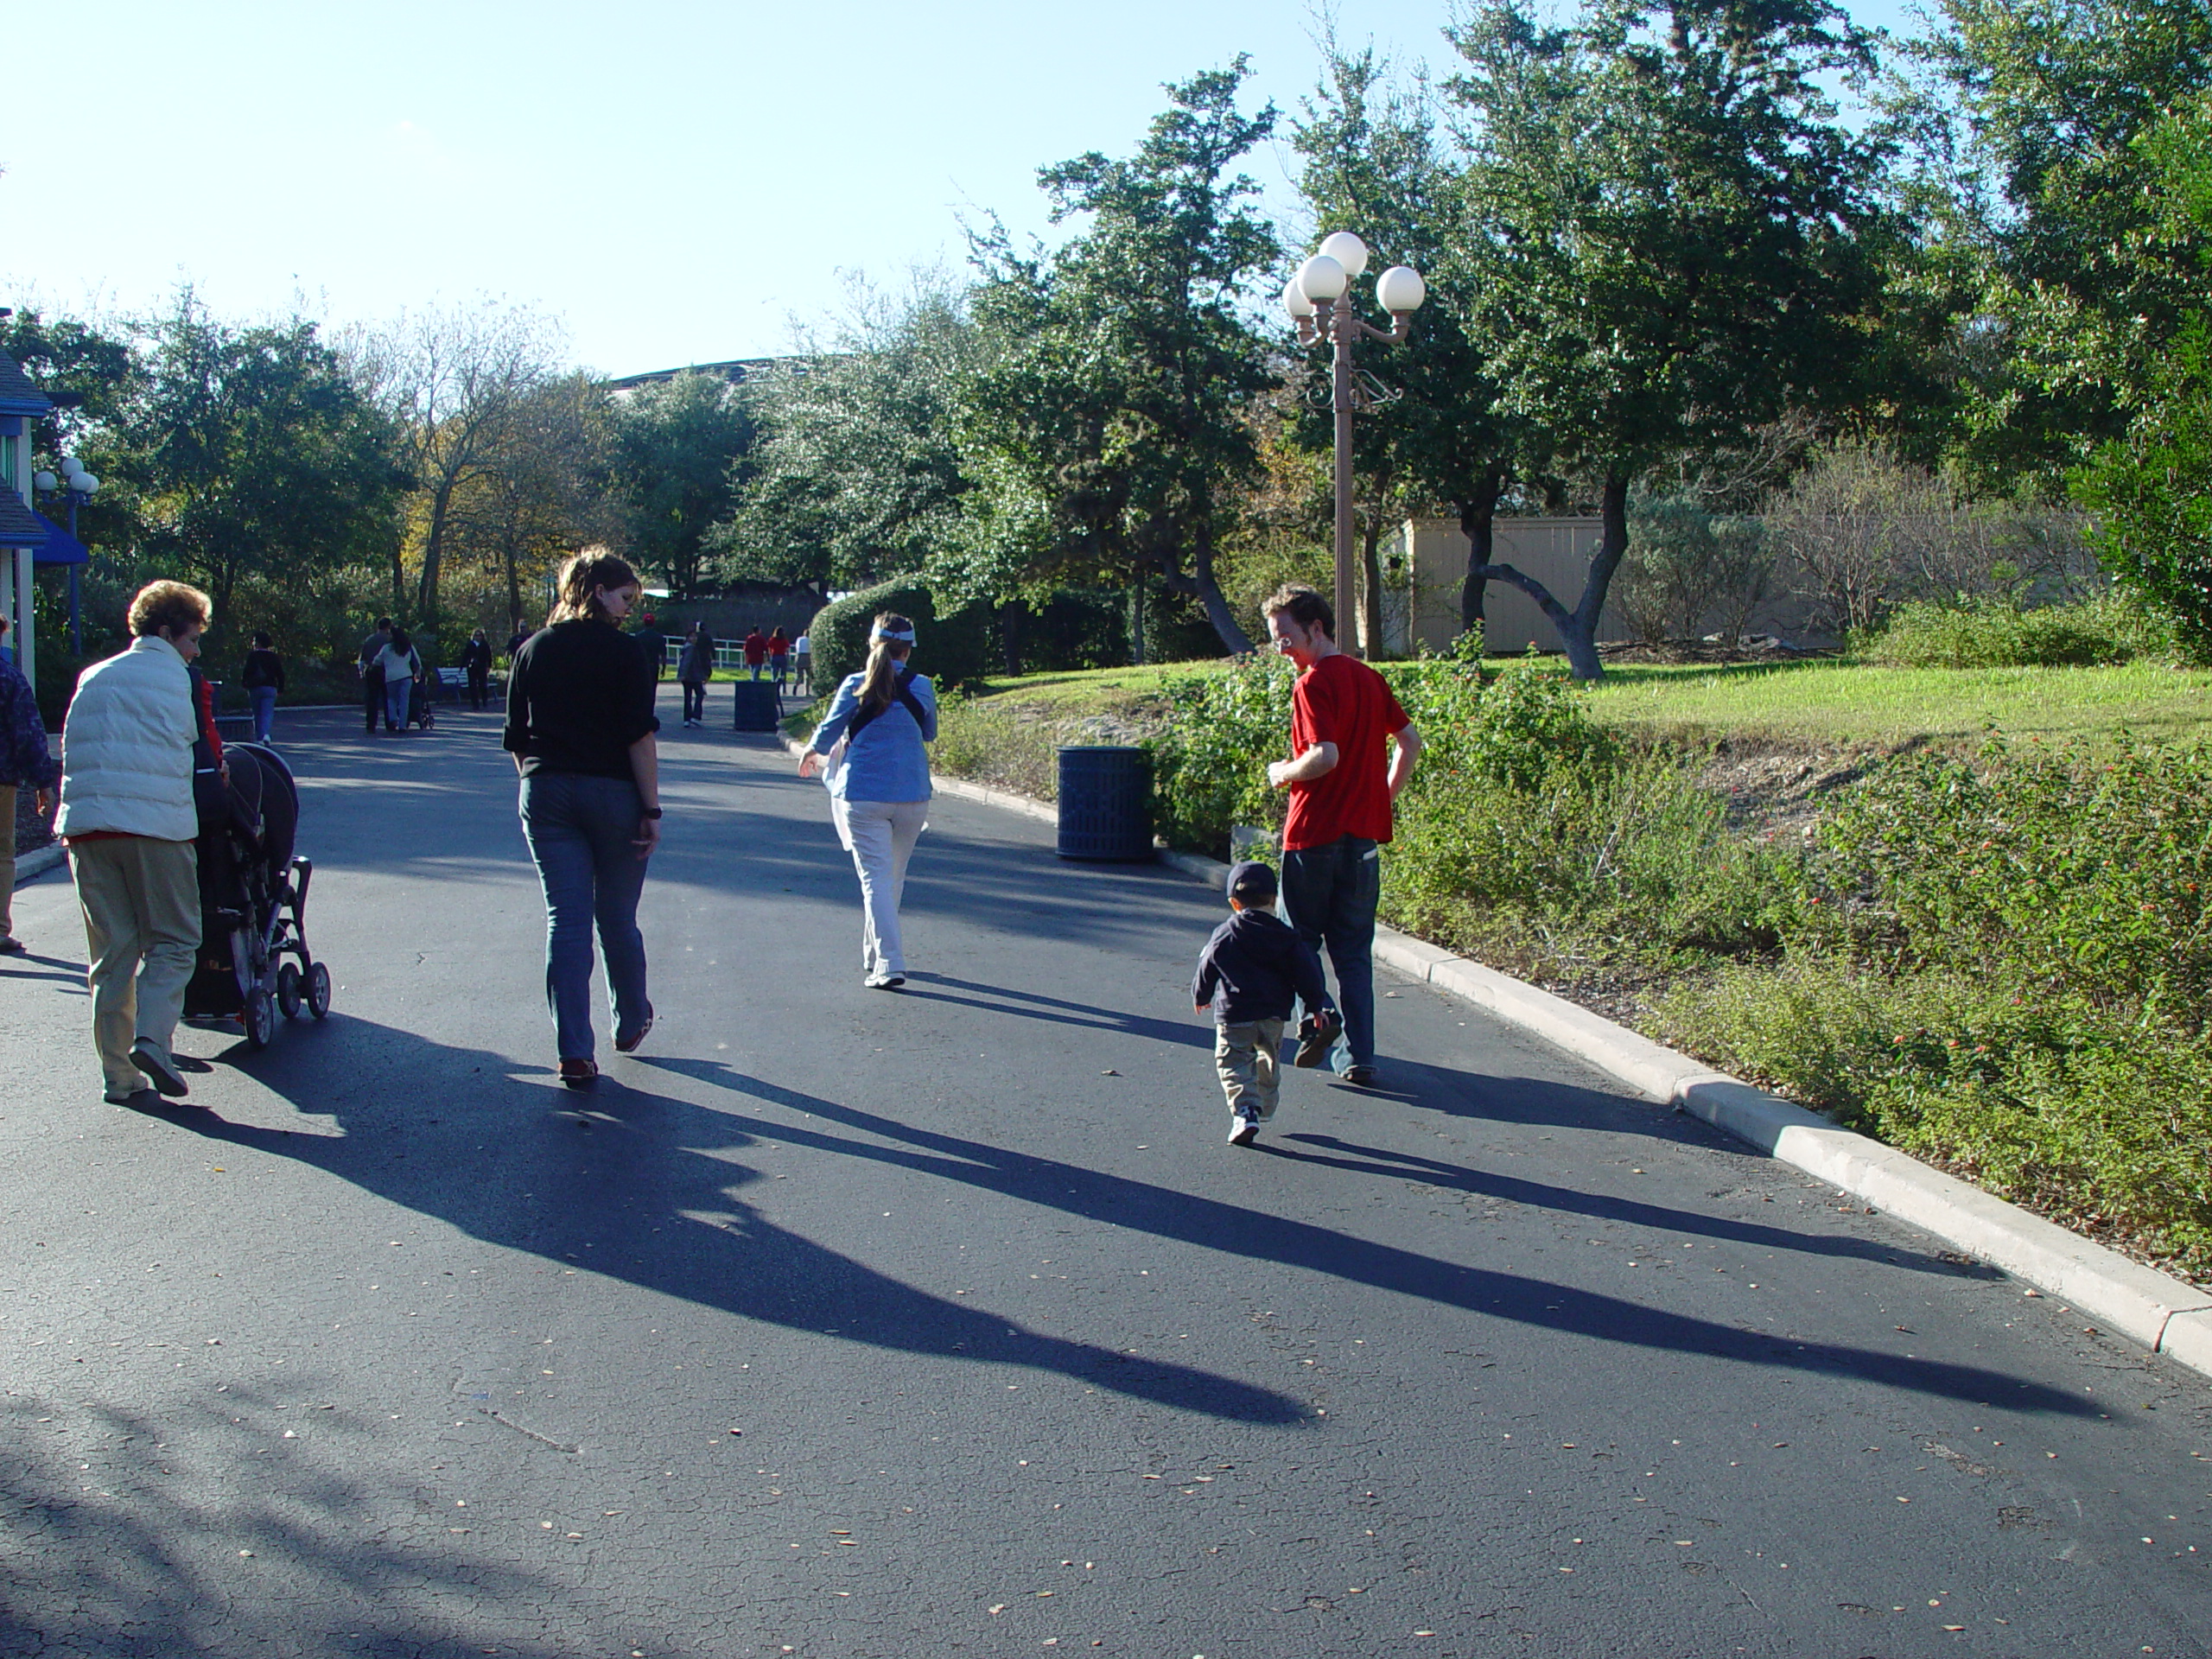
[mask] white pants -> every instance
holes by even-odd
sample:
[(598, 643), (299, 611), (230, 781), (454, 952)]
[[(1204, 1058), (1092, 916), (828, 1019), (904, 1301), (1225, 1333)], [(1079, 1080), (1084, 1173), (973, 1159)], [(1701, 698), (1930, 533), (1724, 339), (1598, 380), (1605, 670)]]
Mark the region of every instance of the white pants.
[(864, 911), (863, 974), (905, 974), (899, 911), (908, 862), (918, 836), (926, 826), (928, 802), (849, 801), (832, 797), (833, 817), (841, 842), (851, 853), (861, 885)]

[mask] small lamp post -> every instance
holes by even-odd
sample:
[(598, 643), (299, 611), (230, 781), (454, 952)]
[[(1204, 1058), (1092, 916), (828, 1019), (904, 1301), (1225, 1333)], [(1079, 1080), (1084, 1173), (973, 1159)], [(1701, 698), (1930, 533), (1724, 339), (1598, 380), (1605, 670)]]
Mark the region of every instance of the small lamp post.
[[(37, 490), (50, 493), (65, 489), (67, 494), (69, 533), (73, 540), (78, 537), (77, 514), (79, 503), (87, 500), (99, 490), (101, 481), (73, 457), (65, 457), (60, 463), (60, 477), (44, 470), (35, 474), (33, 482)], [(68, 567), (67, 582), (72, 656), (82, 656), (79, 572), (76, 564)]]
[(1341, 231), (1328, 235), (1283, 289), (1282, 306), (1296, 323), (1301, 344), (1332, 343), (1332, 404), (1334, 413), (1334, 606), (1339, 634), (1345, 635), (1353, 605), (1352, 415), (1356, 409), (1371, 408), (1395, 397), (1362, 382), (1353, 362), (1352, 346), (1358, 338), (1400, 344), (1408, 337), (1412, 314), (1426, 301), (1426, 284), (1417, 270), (1403, 265), (1383, 270), (1375, 284), (1377, 302), (1393, 320), (1389, 330), (1376, 327), (1356, 316), (1350, 290), (1369, 264), (1369, 249), (1357, 235)]

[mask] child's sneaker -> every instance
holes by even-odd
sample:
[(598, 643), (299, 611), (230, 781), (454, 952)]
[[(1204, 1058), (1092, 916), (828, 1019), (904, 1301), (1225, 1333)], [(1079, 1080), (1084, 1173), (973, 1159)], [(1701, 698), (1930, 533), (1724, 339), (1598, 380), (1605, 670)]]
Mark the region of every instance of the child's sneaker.
[(1325, 1008), (1307, 1014), (1298, 1027), (1300, 1039), (1294, 1059), (1295, 1067), (1314, 1069), (1325, 1064), (1333, 1046), (1344, 1030), (1341, 1017), (1335, 1009)]
[(1252, 1143), (1256, 1136), (1260, 1122), (1256, 1118), (1239, 1114), (1232, 1114), (1231, 1126), (1227, 1137), (1227, 1144), (1233, 1146), (1245, 1146)]

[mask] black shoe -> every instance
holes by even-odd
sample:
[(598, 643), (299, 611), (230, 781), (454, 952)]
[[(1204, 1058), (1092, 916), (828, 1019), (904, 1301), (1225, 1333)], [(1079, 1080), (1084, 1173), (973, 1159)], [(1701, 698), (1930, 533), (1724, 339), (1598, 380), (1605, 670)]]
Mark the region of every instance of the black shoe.
[(1334, 1009), (1323, 1009), (1307, 1015), (1299, 1027), (1299, 1044), (1294, 1058), (1294, 1065), (1302, 1068), (1315, 1068), (1325, 1064), (1331, 1051), (1344, 1028), (1340, 1015)]
[(1366, 1086), (1374, 1083), (1376, 1071), (1373, 1065), (1355, 1063), (1346, 1065), (1338, 1074), (1343, 1082), (1356, 1086)]
[(19, 939), (10, 935), (0, 936), (0, 955), (15, 956), (25, 956), (29, 954), (27, 946)]

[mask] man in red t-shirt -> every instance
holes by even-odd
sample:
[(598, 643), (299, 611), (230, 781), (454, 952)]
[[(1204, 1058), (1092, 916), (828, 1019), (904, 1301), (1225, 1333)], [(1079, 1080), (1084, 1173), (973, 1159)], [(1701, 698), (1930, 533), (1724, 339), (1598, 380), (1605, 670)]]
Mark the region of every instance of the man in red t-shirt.
[(750, 679), (758, 681), (769, 658), (768, 640), (755, 626), (749, 632), (741, 645), (743, 659), (750, 671)]
[(1375, 1012), (1371, 953), (1379, 891), (1379, 845), (1393, 837), (1392, 804), (1409, 777), (1421, 747), (1420, 735), (1379, 673), (1338, 649), (1329, 602), (1310, 588), (1294, 585), (1281, 588), (1265, 606), (1270, 642), (1301, 670), (1293, 689), (1292, 759), (1268, 764), (1269, 783), (1290, 791), (1283, 841), (1282, 896), (1293, 926), (1318, 953), (1325, 944), (1345, 1027), (1329, 1063), (1345, 1082), (1367, 1084), (1375, 1077)]

